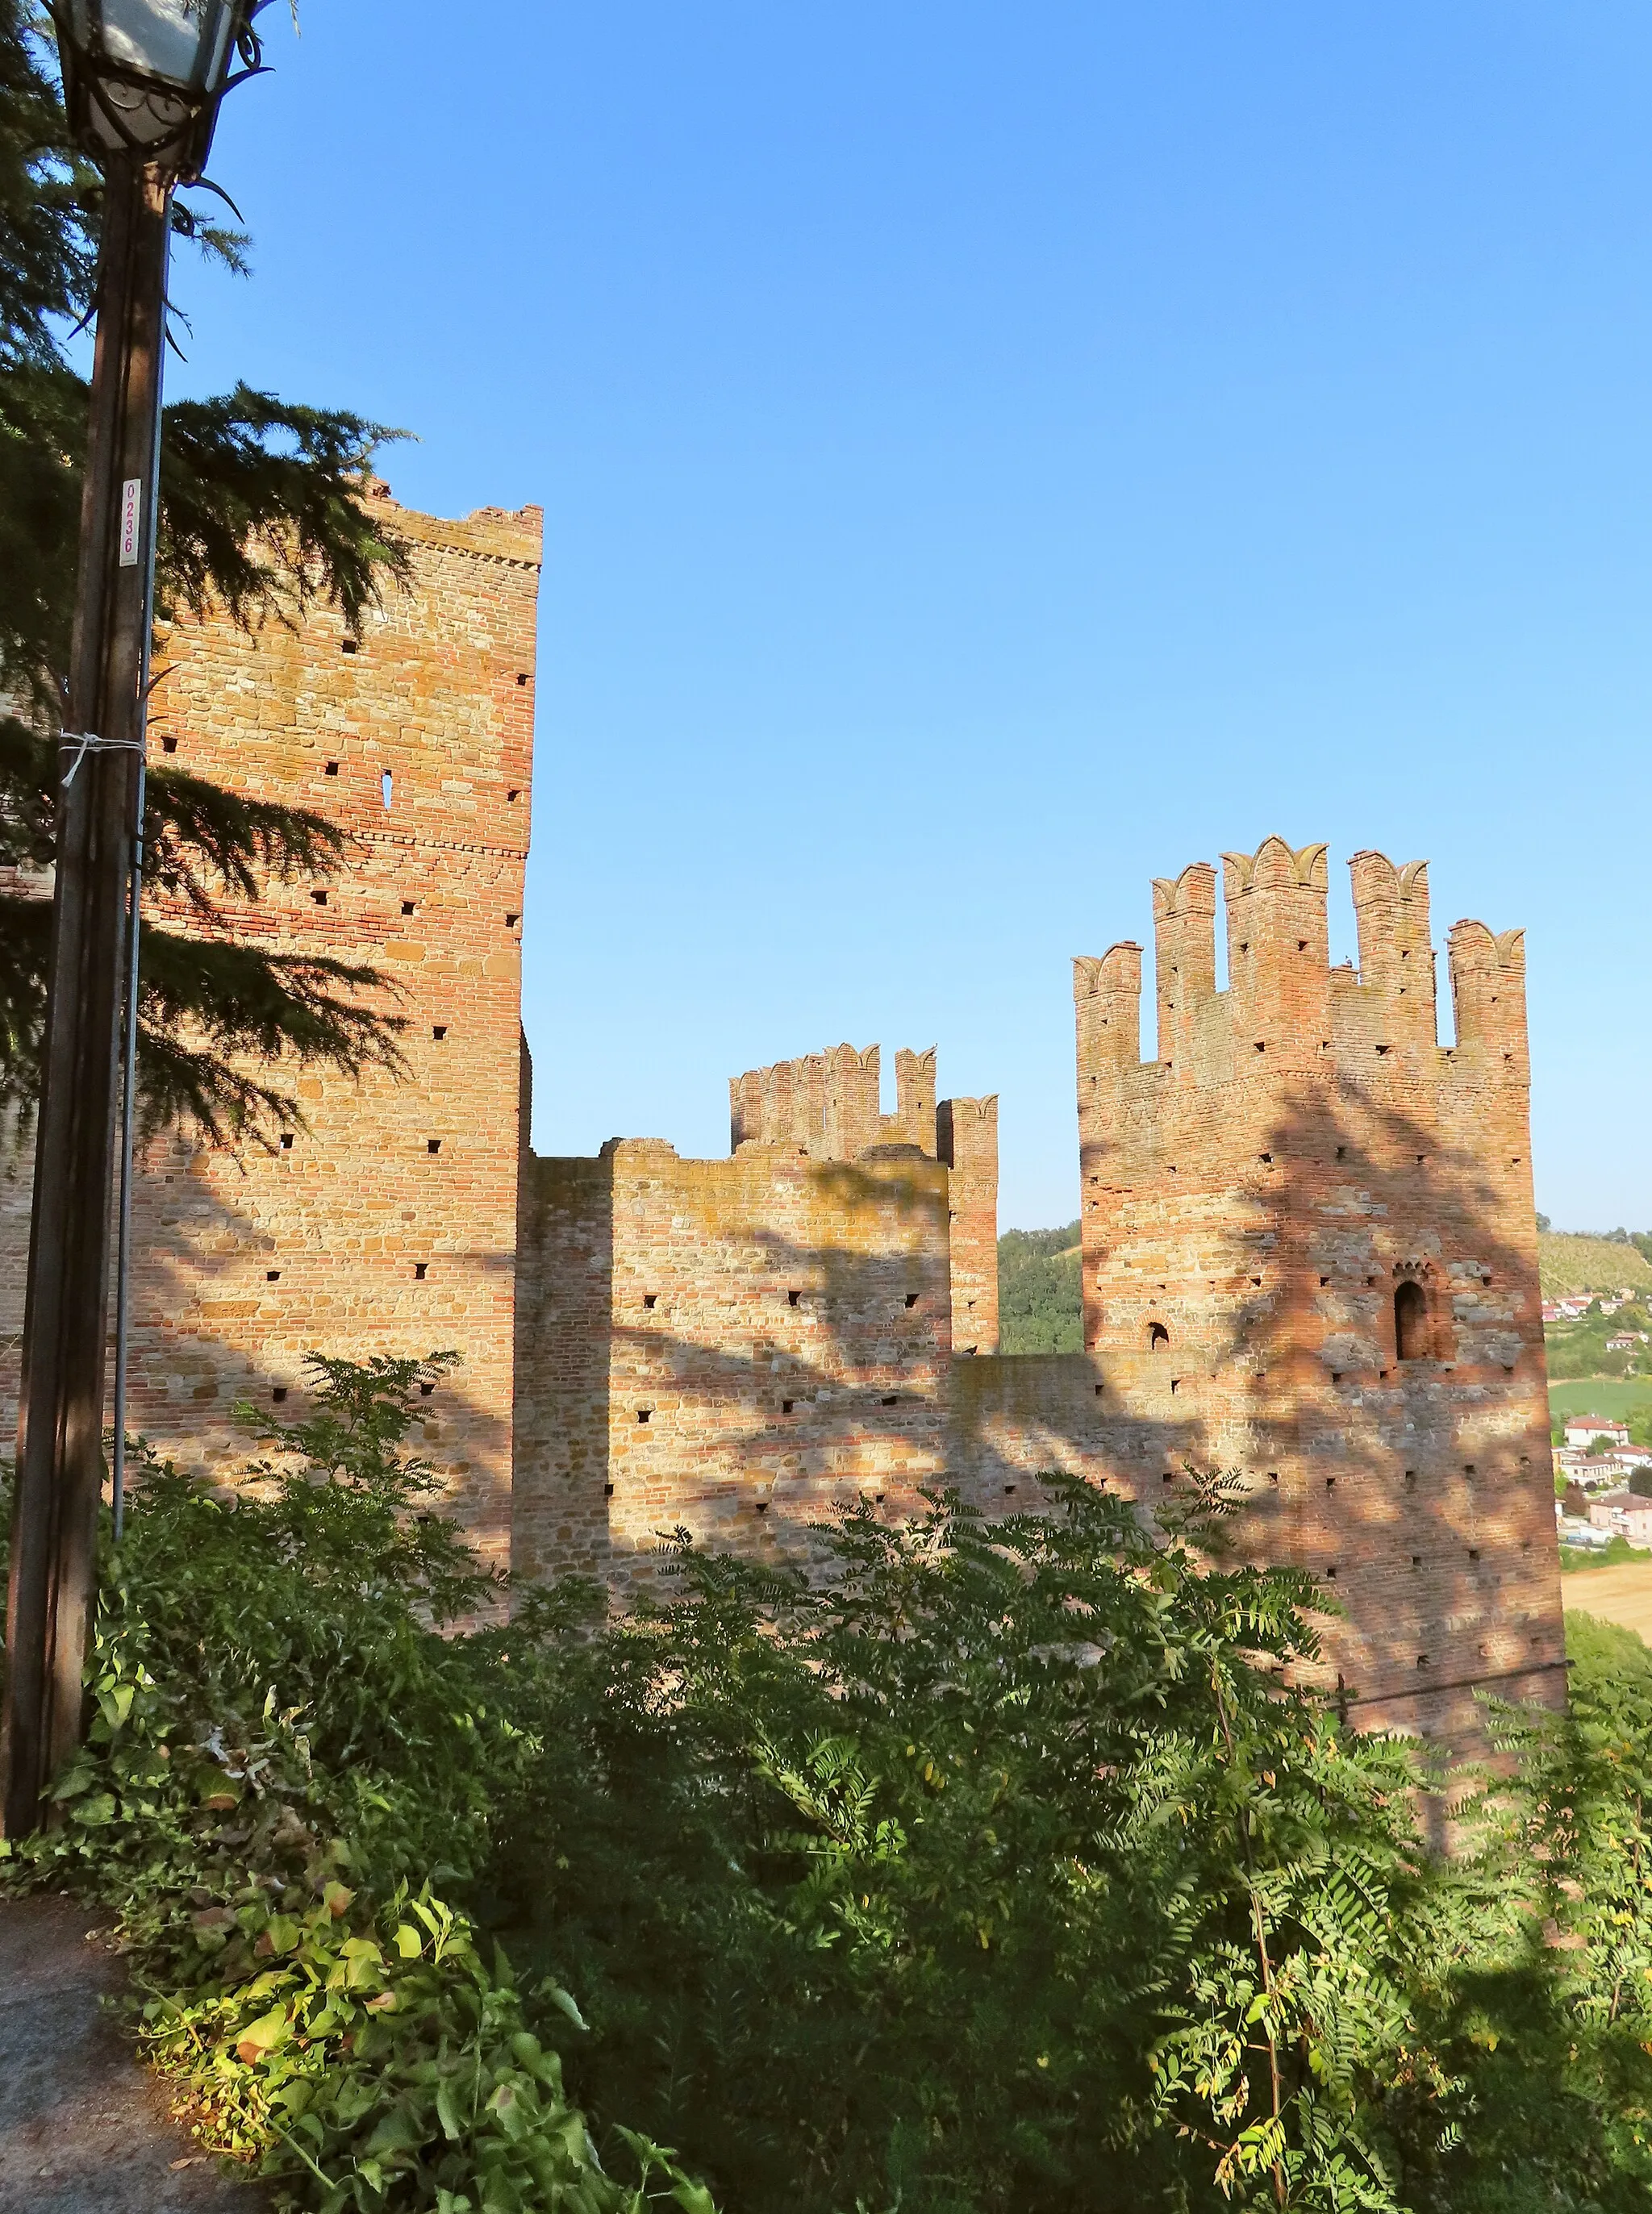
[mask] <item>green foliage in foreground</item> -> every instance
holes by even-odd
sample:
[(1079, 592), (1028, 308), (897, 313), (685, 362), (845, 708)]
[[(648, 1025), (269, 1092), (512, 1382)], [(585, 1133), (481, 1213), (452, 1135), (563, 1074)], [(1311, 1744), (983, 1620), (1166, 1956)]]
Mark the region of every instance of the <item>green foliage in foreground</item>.
[(147, 1467), (120, 1552), (109, 1562), (88, 1681), (95, 1706), (88, 1748), (58, 1783), (63, 1827), (13, 1850), (11, 1881), (71, 1889), (118, 1909), (150, 2054), (188, 2090), (205, 2140), (282, 2181), (285, 2205), (492, 2214), (636, 2214), (661, 2200), (712, 2214), (712, 2200), (644, 2139), (615, 2133), (633, 2181), (609, 2177), (533, 2022), (546, 2011), (578, 2020), (572, 2000), (548, 1985), (525, 1993), (440, 1893), (475, 1876), (486, 1862), (493, 1791), (535, 1751), (510, 1723), (509, 1658), (498, 1630), (445, 1640), (438, 1631), (497, 1596), (451, 1524), (422, 1510), (433, 1483), (421, 1463), (399, 1456), (417, 1383), (437, 1383), (452, 1355), (428, 1361), (318, 1362), (315, 1419), (268, 1433), (278, 1451), (257, 1495), (228, 1502), (162, 1465)]
[(1073, 1353), (1082, 1349), (1082, 1307), (1079, 1222), (1052, 1231), (1007, 1231), (998, 1240), (1000, 1349), (1006, 1354)]
[(1283, 1673), (1314, 1658), (1310, 1580), (1224, 1563), (1215, 1494), (1188, 1527), (1147, 1537), (1120, 1504), (1074, 1486), (1055, 1513), (983, 1528), (948, 1501), (902, 1531), (857, 1512), (835, 1528), (830, 1587), (678, 1549), (675, 1597), (651, 1612), (604, 1625), (588, 1592), (528, 1594), (511, 1624), (439, 1636), (494, 1596), (400, 1449), (426, 1366), (325, 1364), (316, 1419), (281, 1432), (256, 1495), (236, 1507), (158, 1467), (137, 1497), (96, 1632), (92, 1745), (62, 1783), (64, 1827), (14, 1856), (13, 1881), (72, 1887), (118, 1909), (152, 2051), (192, 2089), (207, 2138), (260, 2163), (300, 2206), (369, 2210), (724, 2208), (726, 2214), (1202, 2214), (1285, 2207), (1328, 2214), (1628, 2214), (1652, 2186), (1652, 1661), (1633, 1639), (1580, 1624), (1571, 1718), (1508, 1717), (1514, 1777), (1456, 1786), (1457, 1856), (1427, 1849), (1444, 1820), (1407, 1746), (1355, 1738)]

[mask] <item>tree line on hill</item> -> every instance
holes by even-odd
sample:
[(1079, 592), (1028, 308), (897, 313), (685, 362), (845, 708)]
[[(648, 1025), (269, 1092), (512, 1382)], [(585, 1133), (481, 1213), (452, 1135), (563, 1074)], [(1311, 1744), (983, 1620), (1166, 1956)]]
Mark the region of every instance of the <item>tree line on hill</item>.
[(1039, 1231), (1008, 1230), (998, 1242), (1000, 1349), (1006, 1354), (1073, 1353), (1083, 1349), (1079, 1221), (1060, 1228)]

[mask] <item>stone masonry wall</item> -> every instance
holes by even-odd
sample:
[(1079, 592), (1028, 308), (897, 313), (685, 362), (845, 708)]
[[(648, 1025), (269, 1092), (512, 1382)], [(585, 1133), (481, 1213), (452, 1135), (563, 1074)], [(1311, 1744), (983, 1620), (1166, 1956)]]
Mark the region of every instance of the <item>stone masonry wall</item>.
[(1457, 1043), (1437, 1045), (1425, 868), (1364, 853), (1352, 862), (1361, 967), (1329, 967), (1323, 847), (1294, 851), (1273, 838), (1255, 854), (1224, 856), (1230, 987), (1215, 988), (1215, 872), (1202, 863), (1155, 885), (1159, 1060), (1139, 1057), (1140, 949), (1126, 944), (1076, 966), (1086, 1354), (1071, 1360), (956, 1367), (950, 1461), (985, 1504), (1038, 1465), (1070, 1466), (1150, 1499), (1195, 1467), (1236, 1471), (1248, 1488), (1248, 1542), (1257, 1557), (1304, 1564), (1327, 1580), (1349, 1612), (1327, 1623), (1328, 1672), (1358, 1718), (1467, 1740), (1475, 1734), (1472, 1687), (1559, 1703), (1563, 1660), (1530, 1161), (1521, 937), (1459, 922), (1449, 938)]
[[(246, 1457), (228, 1412), (242, 1396), (293, 1416), (305, 1405), (301, 1366), (306, 1352), (416, 1354), (456, 1347), (464, 1364), (433, 1398), (423, 1444), (484, 1549), (503, 1560), (508, 1540), (520, 1060), (520, 938), (530, 794), (540, 512), (483, 511), (457, 522), (418, 515), (382, 497), (377, 511), (409, 547), (414, 578), (351, 635), (329, 609), (248, 637), (223, 620), (180, 623), (168, 637), (150, 727), (154, 766), (199, 772), (248, 794), (315, 808), (351, 834), (347, 866), (326, 890), (272, 884), (236, 927), (274, 952), (324, 953), (378, 967), (394, 984), (409, 1079), (284, 1072), (309, 1125), (278, 1134), (273, 1152), (218, 1150), (173, 1133), (145, 1148), (135, 1190), (132, 1427), (147, 1432), (181, 1464), (217, 1471)], [(20, 1333), (29, 1196), (26, 1160), (9, 1184), (0, 1227), (0, 1343)], [(193, 928), (187, 917), (151, 901), (147, 910), (173, 928)], [(15, 1421), (15, 1351), (3, 1379)]]
[(860, 1495), (892, 1514), (911, 1510), (943, 1468), (944, 1386), (950, 1348), (947, 1171), (910, 1145), (874, 1146), (854, 1163), (814, 1159), (794, 1145), (749, 1139), (726, 1160), (684, 1160), (661, 1140), (612, 1141), (596, 1159), (535, 1159), (518, 1267), (523, 1312), (517, 1413), (514, 1563), (523, 1575), (592, 1572), (627, 1595), (655, 1578), (660, 1536), (680, 1526), (720, 1548), (762, 1554), (807, 1554), (806, 1524)]

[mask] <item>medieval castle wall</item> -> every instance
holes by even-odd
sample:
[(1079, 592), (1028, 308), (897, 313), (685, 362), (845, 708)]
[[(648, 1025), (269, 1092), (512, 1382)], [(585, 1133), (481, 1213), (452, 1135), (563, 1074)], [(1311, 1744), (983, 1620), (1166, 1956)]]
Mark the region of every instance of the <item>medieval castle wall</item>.
[[(403, 1023), (404, 1076), (296, 1073), (303, 1116), (262, 1152), (168, 1134), (144, 1148), (136, 1188), (132, 1422), (183, 1465), (228, 1476), (247, 1459), (234, 1402), (301, 1413), (304, 1355), (461, 1351), (463, 1367), (433, 1391), (421, 1442), (481, 1549), (534, 1577), (579, 1569), (634, 1594), (658, 1576), (662, 1532), (757, 1554), (808, 1554), (808, 1526), (855, 1496), (894, 1516), (946, 1481), (988, 1514), (1041, 1503), (1043, 1476), (1060, 1469), (1122, 1492), (1152, 1518), (1196, 1470), (1239, 1477), (1235, 1543), (1255, 1557), (1311, 1568), (1347, 1611), (1326, 1619), (1324, 1679), (1361, 1721), (1472, 1739), (1475, 1688), (1557, 1703), (1563, 1664), (1529, 1147), (1522, 939), (1465, 921), (1448, 938), (1455, 1043), (1438, 1044), (1426, 867), (1354, 857), (1359, 966), (1329, 964), (1324, 847), (1223, 856), (1227, 986), (1216, 988), (1217, 872), (1202, 862), (1154, 885), (1157, 1057), (1141, 1058), (1141, 949), (1127, 943), (1074, 963), (1085, 1350), (1070, 1357), (997, 1355), (997, 1100), (938, 1100), (934, 1051), (896, 1055), (896, 1111), (881, 1111), (879, 1051), (847, 1047), (749, 1072), (731, 1085), (731, 1157), (688, 1161), (662, 1140), (614, 1140), (594, 1159), (535, 1159), (526, 1149), (530, 1073), (520, 1034), (520, 943), (531, 771), (538, 511), (438, 522), (385, 498), (382, 518), (409, 547), (413, 581), (352, 635), (325, 609), (249, 638), (223, 620), (176, 627), (151, 721), (156, 761), (327, 815), (349, 834), (347, 867), (328, 887), (272, 884), (232, 925), (272, 951), (374, 964)], [(14, 1416), (30, 1195), (25, 1162), (0, 1191), (0, 1337)], [(154, 898), (149, 911), (174, 930), (202, 925)]]
[(950, 1257), (957, 1351), (964, 1355), (996, 1353), (999, 1336), (997, 1253), (998, 1102), (995, 1097), (937, 1101), (936, 1050), (899, 1049), (896, 1055), (896, 1110), (892, 1116), (880, 1113), (881, 1055), (877, 1044), (860, 1051), (847, 1043), (821, 1054), (748, 1072), (730, 1082), (731, 1147), (752, 1139), (797, 1145), (816, 1159), (853, 1163), (873, 1145), (909, 1144), (950, 1168)]
[(945, 1380), (951, 1352), (947, 1170), (910, 1144), (872, 1144), (853, 1162), (815, 1158), (795, 1144), (750, 1138), (726, 1160), (682, 1159), (662, 1140), (612, 1141), (597, 1158), (538, 1159), (532, 1163), (519, 1259), (522, 1311), (517, 1442), (515, 1564), (523, 1574), (597, 1573), (622, 1594), (646, 1587), (658, 1569), (660, 1535), (682, 1526), (719, 1549), (758, 1553), (807, 1550), (806, 1526), (859, 1495), (895, 1514), (910, 1511), (945, 1470)]
[[(533, 1161), (522, 1236), (515, 1562), (529, 1575), (575, 1566), (630, 1593), (654, 1576), (661, 1533), (682, 1526), (702, 1542), (755, 1552), (807, 1552), (809, 1526), (856, 1496), (893, 1515), (910, 1512), (946, 1471), (947, 1379), (959, 1315), (976, 1341), (996, 1344), (996, 1101), (936, 1101), (935, 1052), (896, 1054), (897, 1110), (880, 1112), (880, 1049), (844, 1047), (746, 1073), (731, 1083), (731, 1158), (684, 1161), (663, 1140), (612, 1141), (597, 1158)], [(958, 1165), (941, 1149), (955, 1129)]]
[(1140, 1058), (1141, 951), (1131, 944), (1075, 964), (1086, 1351), (1080, 1362), (1041, 1364), (1041, 1377), (964, 1378), (958, 1449), (984, 1497), (996, 1465), (1024, 1469), (1028, 1443), (1148, 1501), (1191, 1466), (1239, 1473), (1248, 1497), (1239, 1541), (1257, 1557), (1311, 1568), (1348, 1611), (1326, 1623), (1327, 1668), (1361, 1720), (1457, 1735), (1472, 1729), (1472, 1687), (1551, 1702), (1562, 1697), (1563, 1660), (1531, 1169), (1522, 937), (1464, 921), (1449, 936), (1457, 1042), (1438, 1045), (1425, 866), (1361, 853), (1351, 865), (1360, 950), (1359, 970), (1328, 963), (1325, 849), (1269, 840), (1255, 854), (1223, 856), (1229, 986), (1215, 989), (1215, 872), (1202, 863), (1154, 886), (1159, 1058)]
[[(229, 914), (236, 932), (272, 951), (373, 964), (389, 982), (385, 1004), (401, 1018), (406, 1076), (279, 1072), (304, 1116), (264, 1151), (205, 1146), (188, 1133), (161, 1137), (143, 1152), (134, 1195), (131, 1426), (183, 1465), (217, 1472), (243, 1464), (248, 1446), (229, 1417), (242, 1397), (291, 1417), (303, 1409), (303, 1358), (312, 1349), (357, 1356), (459, 1348), (464, 1366), (433, 1398), (422, 1444), (486, 1552), (502, 1561), (508, 1549), (517, 1196), (520, 943), (530, 794), (539, 511), (438, 521), (381, 498), (374, 508), (410, 553), (413, 579), (351, 634), (328, 609), (249, 636), (225, 620), (179, 623), (168, 638), (150, 725), (155, 767), (198, 772), (247, 795), (315, 808), (348, 832), (347, 865), (327, 888), (269, 884), (260, 902)], [(0, 1336), (14, 1349), (3, 1381), (13, 1420), (30, 1197), (27, 1159), (8, 1183), (0, 1226)], [(150, 897), (145, 912), (174, 930), (201, 927), (185, 910)]]

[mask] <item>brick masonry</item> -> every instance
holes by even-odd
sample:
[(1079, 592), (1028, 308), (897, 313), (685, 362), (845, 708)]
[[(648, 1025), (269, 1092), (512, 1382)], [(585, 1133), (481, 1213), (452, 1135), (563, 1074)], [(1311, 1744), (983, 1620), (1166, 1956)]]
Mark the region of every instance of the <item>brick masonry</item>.
[[(252, 795), (315, 808), (350, 833), (348, 865), (319, 902), (309, 884), (269, 886), (262, 901), (232, 915), (236, 928), (274, 951), (321, 951), (385, 973), (411, 1080), (300, 1073), (293, 1084), (308, 1124), (279, 1136), (273, 1152), (217, 1150), (174, 1134), (144, 1149), (135, 1187), (131, 1423), (185, 1465), (223, 1473), (248, 1457), (229, 1410), (242, 1397), (291, 1417), (304, 1407), (301, 1362), (311, 1349), (354, 1355), (460, 1349), (463, 1367), (433, 1396), (422, 1442), (485, 1550), (502, 1563), (509, 1544), (521, 1044), (519, 945), (530, 797), (539, 510), (441, 522), (382, 498), (374, 504), (411, 554), (414, 579), (351, 636), (329, 609), (248, 636), (225, 621), (180, 623), (167, 639), (151, 717), (151, 754)], [(10, 1353), (3, 1382), (14, 1422), (29, 1202), (27, 1162), (6, 1185), (0, 1222), (0, 1330)], [(173, 927), (193, 928), (188, 918), (153, 902), (150, 909)]]
[(806, 1547), (807, 1524), (856, 1495), (899, 1514), (944, 1474), (950, 1315), (946, 1168), (908, 1143), (873, 1144), (854, 1163), (814, 1158), (794, 1144), (748, 1139), (728, 1160), (683, 1160), (662, 1140), (613, 1141), (597, 1158), (534, 1161), (520, 1263), (523, 1302), (515, 1525), (517, 1567), (538, 1577), (569, 1569), (600, 1575), (629, 1594), (653, 1579), (661, 1534), (682, 1526), (705, 1544), (759, 1554)]
[[(421, 1442), (483, 1550), (536, 1578), (578, 1569), (634, 1594), (658, 1576), (663, 1531), (764, 1555), (807, 1553), (809, 1523), (855, 1496), (892, 1515), (945, 1480), (990, 1514), (1039, 1502), (1041, 1473), (1063, 1468), (1158, 1511), (1195, 1470), (1233, 1471), (1245, 1496), (1233, 1528), (1242, 1550), (1314, 1569), (1347, 1611), (1326, 1620), (1324, 1677), (1360, 1719), (1472, 1741), (1476, 1686), (1558, 1703), (1563, 1661), (1530, 1161), (1522, 937), (1464, 921), (1448, 938), (1456, 1043), (1438, 1045), (1426, 867), (1353, 858), (1360, 966), (1329, 964), (1324, 847), (1223, 856), (1228, 986), (1216, 989), (1217, 872), (1202, 862), (1154, 886), (1158, 1058), (1141, 1059), (1141, 950), (1127, 943), (1074, 965), (1086, 1350), (1075, 1356), (997, 1355), (997, 1099), (938, 1100), (934, 1050), (897, 1054), (896, 1113), (881, 1112), (879, 1049), (847, 1047), (749, 1072), (731, 1084), (731, 1156), (685, 1160), (661, 1139), (614, 1140), (594, 1158), (534, 1159), (526, 1147), (531, 1076), (520, 1033), (520, 935), (531, 774), (538, 511), (438, 522), (382, 499), (383, 518), (410, 545), (414, 582), (352, 637), (326, 611), (249, 639), (223, 621), (180, 625), (169, 639), (152, 731), (163, 755), (250, 793), (316, 806), (351, 834), (349, 866), (331, 889), (272, 886), (235, 925), (271, 948), (372, 962), (392, 980), (411, 1080), (299, 1076), (305, 1118), (269, 1153), (216, 1151), (174, 1133), (145, 1149), (136, 1191), (132, 1420), (181, 1464), (227, 1477), (246, 1460), (233, 1401), (301, 1411), (305, 1352), (462, 1353), (463, 1367), (433, 1393)], [(26, 1165), (0, 1191), (0, 1332), (14, 1413), (28, 1210)]]
[(1456, 1043), (1438, 1045), (1425, 865), (1361, 853), (1351, 861), (1360, 968), (1328, 963), (1325, 849), (1269, 840), (1255, 854), (1223, 856), (1229, 988), (1215, 989), (1215, 871), (1202, 863), (1154, 885), (1159, 1059), (1140, 1058), (1141, 950), (1129, 943), (1075, 964), (1086, 1353), (953, 1368), (951, 1461), (982, 1505), (1036, 1495), (1036, 1469), (1065, 1465), (1152, 1506), (1196, 1470), (1235, 1471), (1247, 1496), (1235, 1536), (1256, 1557), (1312, 1568), (1347, 1611), (1325, 1623), (1326, 1679), (1367, 1725), (1409, 1727), (1466, 1745), (1477, 1738), (1473, 1687), (1557, 1705), (1563, 1700), (1563, 1650), (1531, 1171), (1522, 936), (1462, 921), (1449, 934)]
[(933, 1053), (898, 1055), (896, 1114), (879, 1113), (878, 1050), (845, 1048), (749, 1073), (731, 1085), (733, 1159), (685, 1163), (660, 1141), (613, 1142), (597, 1160), (537, 1161), (521, 1263), (527, 1328), (518, 1377), (517, 1561), (531, 1575), (571, 1562), (634, 1589), (658, 1533), (681, 1523), (703, 1540), (755, 1551), (798, 1550), (810, 1519), (857, 1493), (897, 1514), (916, 1484), (945, 1478), (989, 1515), (1042, 1503), (1042, 1474), (1060, 1468), (1123, 1494), (1152, 1518), (1200, 1471), (1239, 1479), (1233, 1539), (1242, 1553), (1312, 1569), (1346, 1612), (1326, 1615), (1321, 1680), (1367, 1726), (1412, 1728), (1466, 1747), (1480, 1741), (1475, 1688), (1552, 1704), (1563, 1698), (1563, 1655), (1529, 1151), (1522, 938), (1464, 922), (1449, 937), (1457, 1043), (1438, 1045), (1426, 868), (1361, 853), (1352, 863), (1361, 966), (1329, 965), (1325, 849), (1274, 841), (1224, 860), (1229, 988), (1216, 990), (1216, 872), (1202, 863), (1154, 886), (1159, 1058), (1141, 1059), (1141, 951), (1131, 944), (1074, 963), (1086, 1350), (1077, 1356), (995, 1357), (996, 1101), (935, 1102)]

